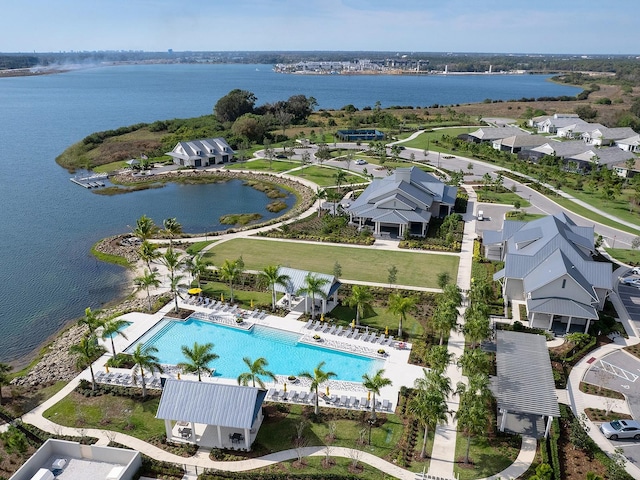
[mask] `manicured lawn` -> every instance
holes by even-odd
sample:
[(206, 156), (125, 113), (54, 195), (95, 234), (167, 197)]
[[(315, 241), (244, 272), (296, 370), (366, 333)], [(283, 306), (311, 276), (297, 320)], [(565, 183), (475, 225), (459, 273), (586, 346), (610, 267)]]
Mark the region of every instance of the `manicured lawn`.
[[(629, 203), (627, 199), (631, 192), (629, 191), (623, 191), (621, 195), (615, 199), (604, 199), (599, 193), (592, 193), (582, 190), (576, 190), (563, 186), (563, 190), (572, 195), (576, 198), (585, 202), (611, 215), (635, 224), (640, 225), (640, 215), (636, 212), (629, 212)], [(640, 235), (640, 230), (631, 231)]]
[(231, 170), (261, 170), (277, 172), (283, 172), (300, 166), (300, 162), (292, 161), (288, 161), (274, 160), (270, 163), (267, 159), (259, 159), (245, 162), (234, 163), (226, 165), (224, 169)]
[(216, 242), (216, 240), (212, 240), (208, 241), (204, 241), (196, 242), (191, 244), (187, 247), (186, 252), (190, 255), (195, 255), (198, 253), (207, 246)]
[(640, 251), (636, 250), (623, 249), (613, 248), (605, 248), (606, 251), (615, 259), (623, 263), (632, 265), (636, 265), (640, 264)]
[(456, 278), (459, 260), (458, 256), (393, 251), (330, 245), (318, 243), (314, 244), (247, 239), (234, 239), (215, 246), (205, 254), (205, 258), (217, 265), (222, 264), (225, 259), (237, 259), (242, 255), (246, 269), (261, 270), (268, 265), (282, 265), (305, 270), (331, 274), (336, 261), (342, 266), (342, 278), (354, 280), (387, 283), (388, 269), (394, 264), (398, 271), (396, 283), (402, 285), (419, 286), (437, 288), (437, 275), (442, 272), (447, 272), (451, 278)]
[[(478, 127), (454, 127), (423, 133), (414, 139), (408, 142), (401, 144), (404, 146), (423, 150), (428, 148), (429, 151), (433, 151), (448, 152), (449, 150), (442, 148), (434, 143), (434, 140), (440, 140), (443, 135), (456, 136), (465, 133), (469, 133), (478, 129)], [(420, 155), (415, 157), (419, 159)]]
[(384, 473), (375, 469), (364, 463), (358, 461), (358, 467), (364, 469), (359, 473), (355, 473), (350, 470), (350, 465), (356, 461), (352, 459), (341, 457), (332, 457), (331, 466), (325, 466), (325, 456), (316, 456), (303, 459), (304, 467), (299, 466), (295, 461), (289, 461), (256, 470), (255, 472), (288, 472), (291, 478), (304, 475), (312, 475), (331, 476), (347, 478), (355, 476), (369, 480), (388, 480), (390, 477)]
[(514, 220), (528, 222), (544, 217), (548, 216), (547, 215), (541, 214), (535, 214), (527, 213), (523, 211), (518, 211), (516, 216), (509, 217), (506, 219), (510, 220)]
[(567, 209), (577, 214), (594, 221), (603, 224), (635, 235), (639, 235), (640, 231), (621, 224), (614, 221), (607, 217), (598, 214), (587, 208), (577, 204), (571, 200), (562, 197), (556, 196), (550, 199)]
[[(339, 169), (313, 165), (291, 173), (292, 175), (304, 178), (321, 186), (332, 186), (336, 185), (335, 176)], [(343, 184), (361, 183), (368, 183), (368, 179), (358, 175), (354, 175), (346, 172), (346, 177)]]
[(44, 417), (64, 426), (79, 428), (93, 428), (117, 431), (145, 440), (157, 435), (165, 435), (164, 421), (155, 418), (159, 402), (159, 396), (150, 397), (144, 402), (139, 398), (133, 399), (108, 395), (103, 395), (95, 397), (85, 397), (73, 391), (71, 394), (44, 412)]
[[(471, 480), (490, 476), (498, 473), (502, 471), (512, 464), (518, 456), (520, 448), (520, 437), (504, 435), (499, 437), (491, 439), (491, 441), (481, 437), (472, 438), (469, 456), (473, 465), (466, 465), (463, 463), (456, 463), (454, 466), (454, 475), (459, 475), (459, 480)], [(467, 442), (467, 438), (461, 434), (457, 434), (455, 460), (462, 462), (465, 457)]]
[[(237, 289), (238, 284), (234, 284), (234, 301), (240, 304), (241, 307), (247, 309), (251, 308), (251, 303), (253, 300), (254, 308), (258, 308), (259, 305), (263, 308), (267, 306), (271, 307), (272, 298), (270, 292), (264, 291), (250, 291)], [(217, 300), (220, 300), (221, 294), (225, 300), (229, 300), (230, 291), (228, 283), (214, 282), (202, 283), (204, 295), (208, 296)]]
[[(360, 319), (361, 326), (368, 326), (377, 329), (383, 333), (387, 327), (395, 332), (399, 323), (399, 317), (388, 312), (386, 307), (381, 306), (379, 307), (374, 307), (372, 314)], [(329, 316), (336, 319), (339, 323), (346, 324), (350, 324), (356, 316), (355, 312), (355, 308), (351, 308), (345, 305), (339, 305), (332, 310)], [(403, 331), (413, 338), (419, 338), (423, 333), (423, 328), (413, 315), (409, 314), (405, 322), (403, 322)]]
[(497, 192), (490, 189), (478, 188), (480, 189), (476, 189), (478, 196), (480, 202), (513, 205), (515, 201), (520, 201), (521, 207), (529, 207), (530, 203), (515, 193), (510, 191), (502, 192)]

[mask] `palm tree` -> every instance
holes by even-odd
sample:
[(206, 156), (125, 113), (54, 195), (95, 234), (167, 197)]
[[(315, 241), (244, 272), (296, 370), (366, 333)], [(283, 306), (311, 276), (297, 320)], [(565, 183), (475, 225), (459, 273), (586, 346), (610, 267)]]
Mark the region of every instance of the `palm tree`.
[(265, 385), (260, 376), (265, 376), (270, 378), (275, 382), (277, 382), (277, 378), (272, 372), (265, 369), (269, 362), (263, 357), (261, 357), (253, 361), (248, 357), (244, 357), (243, 361), (248, 367), (249, 371), (239, 375), (237, 379), (238, 384), (246, 386), (251, 379), (253, 388), (256, 386), (256, 380), (260, 388), (264, 389)]
[(418, 391), (416, 395), (412, 397), (408, 404), (408, 411), (414, 415), (424, 428), (423, 443), (420, 455), (423, 459), (426, 455), (426, 447), (428, 436), (429, 427), (445, 423), (449, 412), (447, 402), (447, 397), (451, 390), (450, 384), (447, 390), (442, 388), (442, 379), (437, 377), (447, 378), (435, 371), (428, 372), (423, 368), (424, 377), (420, 378), (415, 381), (415, 387)]
[(146, 290), (149, 307), (149, 311), (151, 311), (152, 307), (150, 292), (150, 288), (152, 287), (156, 288), (160, 286), (161, 282), (159, 278), (159, 274), (155, 271), (145, 270), (143, 275), (138, 277), (134, 278), (134, 283), (138, 290)]
[(327, 372), (323, 370), (325, 364), (324, 360), (315, 367), (312, 373), (305, 371), (300, 373), (299, 376), (311, 380), (310, 391), (315, 391), (315, 408), (314, 412), (316, 416), (319, 415), (319, 402), (318, 389), (321, 384), (337, 376), (337, 374), (331, 371)]
[(95, 391), (96, 387), (95, 377), (92, 364), (104, 351), (103, 347), (98, 346), (94, 335), (82, 337), (79, 343), (71, 346), (68, 351), (79, 356), (76, 363), (77, 367), (82, 369), (88, 366), (91, 374), (92, 390)]
[(136, 222), (136, 227), (134, 228), (132, 233), (137, 237), (144, 241), (152, 237), (159, 229), (152, 219), (143, 214)]
[(427, 360), (429, 365), (432, 370), (437, 371), (441, 373), (445, 370), (447, 366), (451, 361), (453, 354), (449, 352), (446, 345), (440, 345), (436, 346), (433, 346), (427, 355)]
[(356, 325), (360, 325), (360, 319), (364, 317), (366, 312), (371, 311), (371, 303), (373, 296), (369, 288), (365, 286), (357, 285), (353, 285), (351, 295), (347, 300), (349, 307), (356, 309)]
[(151, 269), (150, 265), (153, 260), (159, 258), (160, 254), (157, 249), (157, 246), (145, 239), (140, 245), (138, 252), (141, 259), (147, 264), (147, 267), (150, 271)]
[(371, 418), (372, 424), (376, 419), (376, 395), (380, 395), (380, 389), (386, 386), (392, 385), (392, 381), (388, 378), (384, 377), (383, 376), (385, 369), (380, 369), (372, 376), (365, 374), (362, 377), (363, 381), (363, 385), (367, 390), (371, 391), (373, 395), (372, 404), (372, 413)]
[(457, 305), (453, 302), (449, 300), (445, 296), (441, 296), (439, 299), (431, 319), (432, 326), (435, 331), (440, 334), (440, 340), (439, 344), (443, 345), (445, 335), (449, 333), (452, 329), (456, 327), (458, 315)]
[(229, 282), (230, 290), (230, 301), (232, 304), (234, 300), (233, 291), (233, 285), (240, 275), (241, 275), (242, 271), (239, 266), (237, 260), (231, 261), (226, 259), (223, 264), (219, 270), (219, 274), (222, 279)]
[(175, 311), (179, 311), (178, 302), (178, 296), (179, 298), (178, 289), (179, 283), (184, 279), (184, 275), (177, 275), (177, 272), (184, 264), (181, 254), (173, 250), (173, 248), (169, 247), (162, 256), (161, 261), (168, 270), (169, 272), (170, 286), (170, 290), (173, 295), (175, 303)]
[(337, 189), (340, 190), (340, 188), (342, 184), (346, 179), (347, 178), (346, 173), (342, 170), (337, 170), (335, 174), (333, 176), (335, 180)]
[(202, 276), (206, 274), (208, 270), (208, 265), (203, 259), (202, 255), (194, 255), (187, 263), (186, 267), (189, 272), (197, 283), (199, 289), (201, 286), (201, 280)]
[(402, 338), (402, 327), (408, 313), (416, 307), (416, 301), (415, 297), (405, 297), (400, 294), (391, 294), (389, 298), (388, 309), (391, 313), (400, 317), (399, 321), (398, 336)]
[[(314, 196), (314, 201), (318, 201), (319, 202), (322, 200), (327, 198), (327, 193), (325, 189), (322, 189), (318, 188)], [(321, 213), (320, 203), (318, 206), (318, 217), (320, 217)]]
[(469, 463), (469, 457), (470, 441), (473, 436), (482, 434), (486, 430), (487, 424), (487, 417), (489, 412), (488, 403), (491, 397), (488, 376), (481, 374), (469, 376), (469, 384), (465, 385), (462, 381), (458, 383), (456, 391), (460, 399), (459, 408), (455, 415), (459, 426), (464, 434), (467, 438), (467, 442), (465, 458), (465, 463)]
[(2, 395), (2, 387), (9, 384), (10, 375), (9, 374), (13, 368), (9, 365), (4, 363), (0, 363), (0, 405), (2, 405), (3, 398)]
[(459, 359), (458, 364), (462, 369), (463, 375), (470, 377), (479, 374), (489, 374), (490, 360), (488, 354), (480, 349), (473, 349), (469, 350), (467, 349)]
[(201, 373), (204, 372), (210, 375), (212, 371), (208, 364), (220, 357), (212, 351), (214, 343), (198, 344), (196, 341), (191, 349), (186, 345), (181, 347), (181, 350), (187, 361), (179, 363), (178, 365), (185, 373), (197, 373), (198, 377), (198, 381), (201, 381)]
[(279, 274), (280, 267), (275, 265), (267, 265), (259, 274), (260, 279), (264, 282), (271, 288), (272, 292), (272, 310), (275, 311), (276, 299), (276, 285), (281, 285), (286, 287), (287, 284), (290, 280), (290, 276), (285, 274)]
[(114, 359), (116, 356), (116, 352), (113, 338), (118, 335), (122, 336), (126, 341), (127, 337), (121, 330), (130, 323), (122, 319), (115, 318), (108, 321), (104, 324), (101, 335), (101, 340), (110, 339), (112, 348), (112, 352)]
[(163, 233), (169, 237), (170, 241), (170, 246), (172, 246), (172, 242), (173, 238), (182, 234), (182, 224), (178, 223), (175, 217), (164, 219), (163, 224), (164, 228)]
[(142, 390), (142, 398), (146, 398), (147, 394), (145, 376), (145, 370), (153, 375), (156, 371), (163, 374), (163, 369), (157, 356), (154, 355), (159, 351), (155, 346), (151, 345), (146, 346), (139, 342), (131, 355), (134, 365), (132, 372), (133, 379), (135, 384), (140, 378)]
[(304, 286), (299, 289), (297, 293), (304, 295), (307, 297), (311, 296), (312, 302), (311, 314), (311, 318), (314, 319), (315, 317), (315, 296), (318, 295), (322, 298), (326, 299), (326, 294), (322, 291), (322, 287), (328, 283), (329, 283), (329, 279), (316, 276), (309, 272), (305, 277), (304, 282), (305, 280)]
[(104, 325), (106, 321), (105, 319), (99, 316), (101, 312), (99, 311), (92, 311), (90, 307), (85, 308), (85, 316), (78, 320), (78, 324), (87, 326), (89, 331), (89, 335), (93, 335), (96, 331), (96, 330)]

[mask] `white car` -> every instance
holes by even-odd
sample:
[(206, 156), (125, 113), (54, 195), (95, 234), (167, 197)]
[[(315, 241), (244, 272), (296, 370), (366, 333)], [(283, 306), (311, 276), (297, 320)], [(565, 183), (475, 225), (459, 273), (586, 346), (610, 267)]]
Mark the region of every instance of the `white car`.
[(633, 420), (615, 420), (611, 422), (605, 423), (600, 426), (600, 430), (606, 438), (613, 440), (628, 438), (632, 438), (640, 441), (640, 423)]
[(636, 275), (640, 275), (640, 267), (634, 267), (631, 271), (631, 273)]
[(359, 159), (355, 161), (355, 164), (358, 165), (364, 165), (368, 163), (366, 161), (362, 159)]
[(625, 284), (626, 285), (635, 286), (640, 288), (640, 278), (626, 277), (628, 278), (621, 278), (621, 283)]

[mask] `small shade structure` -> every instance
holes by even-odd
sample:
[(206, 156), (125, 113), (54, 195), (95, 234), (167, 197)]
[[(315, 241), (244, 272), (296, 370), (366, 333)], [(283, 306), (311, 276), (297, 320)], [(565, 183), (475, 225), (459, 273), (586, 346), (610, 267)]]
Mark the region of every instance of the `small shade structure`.
[(202, 292), (202, 290), (203, 289), (195, 287), (197, 288), (192, 288), (188, 290), (188, 293), (192, 295), (198, 294)]
[(220, 384), (187, 380), (178, 381), (168, 378), (165, 384), (156, 415), (157, 418), (165, 421), (166, 435), (169, 440), (173, 437), (174, 422), (179, 422), (183, 425), (188, 424), (188, 428), (182, 430), (182, 439), (204, 447), (217, 448), (239, 447), (249, 451), (263, 420), (262, 404), (266, 396), (266, 390), (254, 387)]
[(140, 165), (140, 161), (136, 159), (131, 159), (125, 162), (129, 167), (132, 167), (136, 165)]

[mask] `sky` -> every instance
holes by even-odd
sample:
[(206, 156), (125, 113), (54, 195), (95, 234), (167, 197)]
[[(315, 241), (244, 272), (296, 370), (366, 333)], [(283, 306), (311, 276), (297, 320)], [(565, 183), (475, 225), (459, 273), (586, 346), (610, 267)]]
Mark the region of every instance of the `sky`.
[(551, 2), (544, 0), (174, 0), (0, 0), (2, 27), (0, 31), (0, 52), (44, 52), (105, 50), (184, 51), (328, 51), (453, 52), (590, 54), (640, 54), (640, 31), (635, 13), (638, 0), (559, 0)]

